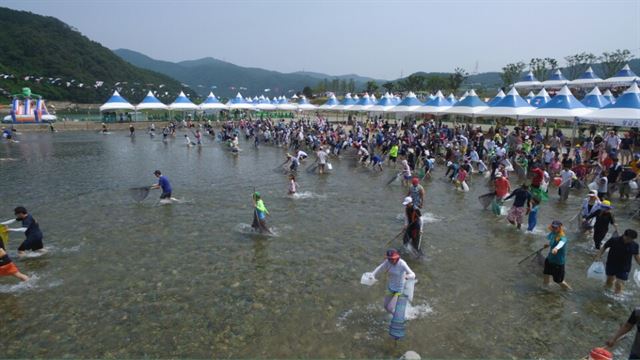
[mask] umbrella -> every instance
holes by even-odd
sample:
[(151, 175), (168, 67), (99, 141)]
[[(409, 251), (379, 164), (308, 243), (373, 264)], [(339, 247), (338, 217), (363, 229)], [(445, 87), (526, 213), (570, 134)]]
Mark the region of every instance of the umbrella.
[(245, 100), (239, 92), (238, 92), (236, 96), (228, 101), (226, 105), (229, 109), (233, 110), (238, 109), (252, 109), (254, 108), (253, 104), (250, 103)]
[(529, 104), (526, 100), (519, 95), (514, 86), (504, 98), (503, 98), (494, 105), (483, 111), (478, 115), (485, 116), (494, 116), (507, 117), (519, 119), (521, 115), (528, 113), (534, 110), (535, 108)]
[(446, 113), (469, 116), (473, 117), (488, 108), (487, 104), (481, 100), (473, 89), (469, 91), (467, 96), (463, 98), (455, 104), (450, 108), (444, 111)]
[(535, 107), (539, 107), (545, 104), (550, 100), (550, 96), (544, 88), (542, 88), (536, 96), (532, 99), (531, 98), (530, 104)]
[(418, 108), (416, 112), (424, 113), (428, 113), (432, 114), (437, 115), (443, 114), (445, 110), (449, 109), (453, 105), (448, 99), (444, 97), (441, 91), (438, 91), (434, 97), (426, 102), (425, 105)]
[(201, 111), (202, 110), (213, 110), (226, 109), (227, 107), (218, 100), (212, 92), (208, 95), (208, 96), (200, 106)]
[(603, 81), (596, 75), (590, 66), (580, 77), (570, 82), (571, 87), (586, 87), (595, 86)]
[(525, 99), (529, 104), (530, 102), (535, 96), (535, 93), (534, 95), (533, 91), (531, 91), (524, 97), (524, 101)]
[(498, 102), (503, 98), (505, 97), (504, 91), (500, 90), (499, 91), (495, 97), (490, 100), (487, 104), (490, 107), (494, 105)]
[(192, 103), (187, 97), (182, 90), (176, 99), (175, 99), (173, 103), (167, 107), (171, 110), (179, 110), (183, 111), (196, 110), (198, 109), (198, 106)]
[(542, 82), (542, 86), (546, 88), (558, 89), (561, 88), (569, 83), (568, 79), (566, 79), (560, 70), (561, 69), (556, 69), (552, 75), (549, 79)]
[(640, 90), (638, 87), (637, 83), (634, 82), (617, 100), (615, 104), (610, 104), (601, 109), (597, 110), (586, 116), (589, 122), (594, 122), (600, 124), (606, 124), (614, 126), (633, 127), (640, 127)]
[(369, 111), (376, 112), (386, 112), (393, 108), (395, 105), (392, 97), (389, 93), (385, 93), (381, 98), (375, 105), (368, 109)]
[(324, 104), (319, 106), (319, 109), (324, 110), (330, 110), (334, 108), (335, 106), (339, 104), (339, 103), (335, 95), (333, 93), (329, 98)]
[(640, 81), (640, 79), (630, 68), (628, 64), (619, 71), (614, 76), (603, 81), (603, 85), (612, 86), (626, 86), (630, 85), (634, 82)]
[(538, 108), (528, 113), (523, 115), (524, 117), (545, 118), (572, 120), (579, 117), (582, 117), (592, 112), (592, 109), (586, 107), (574, 97), (567, 86), (565, 84), (558, 93), (545, 104)]
[(168, 109), (167, 105), (163, 103), (159, 100), (153, 95), (152, 91), (149, 91), (145, 98), (136, 107), (137, 110), (166, 110)]
[(392, 111), (395, 112), (412, 112), (419, 108), (419, 107), (423, 105), (417, 98), (413, 92), (409, 92), (407, 96), (398, 104), (396, 106)]
[(529, 71), (522, 79), (521, 81), (515, 83), (514, 86), (516, 88), (537, 88), (541, 86), (541, 82), (536, 79), (532, 72), (533, 71)]
[(299, 100), (297, 106), (298, 110), (302, 111), (306, 111), (315, 110), (317, 107), (309, 102), (307, 98), (303, 95), (299, 98)]
[(603, 95), (610, 103), (614, 103), (616, 102), (616, 98), (615, 97), (608, 88)]
[(114, 91), (113, 95), (99, 108), (100, 112), (108, 111), (121, 110), (134, 110), (134, 106), (132, 105), (119, 94), (118, 91)]
[(598, 87), (594, 87), (592, 91), (587, 94), (583, 99), (582, 102), (586, 107), (599, 109), (604, 107), (610, 104), (610, 102), (607, 98), (602, 95)]

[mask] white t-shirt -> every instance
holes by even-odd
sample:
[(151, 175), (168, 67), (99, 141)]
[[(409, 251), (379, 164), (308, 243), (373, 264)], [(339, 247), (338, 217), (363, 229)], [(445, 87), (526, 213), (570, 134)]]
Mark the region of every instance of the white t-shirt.
[(326, 161), (328, 154), (323, 150), (319, 151), (318, 150), (317, 154), (320, 164), (326, 164)]
[(376, 277), (383, 272), (388, 272), (388, 288), (395, 292), (401, 292), (403, 291), (406, 278), (411, 279), (415, 279), (415, 274), (409, 267), (405, 261), (401, 259), (394, 265), (390, 263), (387, 259), (373, 271), (373, 276)]

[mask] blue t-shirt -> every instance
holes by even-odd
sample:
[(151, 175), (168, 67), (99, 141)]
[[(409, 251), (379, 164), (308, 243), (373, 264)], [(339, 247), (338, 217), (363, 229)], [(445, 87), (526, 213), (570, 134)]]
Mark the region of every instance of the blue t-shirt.
[[(550, 263), (561, 265), (565, 265), (566, 255), (566, 250), (568, 245), (568, 241), (565, 235), (561, 237), (556, 242), (556, 233), (550, 232), (547, 236), (548, 241), (549, 239), (550, 250), (547, 258)], [(557, 246), (560, 241), (564, 241), (565, 243), (563, 247), (559, 249), (555, 256), (552, 252), (553, 248)]]
[(36, 220), (30, 214), (22, 220), (22, 227), (27, 228), (25, 235), (27, 239), (40, 240), (43, 236), (38, 224)]
[(172, 192), (172, 188), (167, 177), (162, 175), (162, 176), (159, 177), (158, 185), (159, 184), (161, 188), (163, 193), (170, 193)]

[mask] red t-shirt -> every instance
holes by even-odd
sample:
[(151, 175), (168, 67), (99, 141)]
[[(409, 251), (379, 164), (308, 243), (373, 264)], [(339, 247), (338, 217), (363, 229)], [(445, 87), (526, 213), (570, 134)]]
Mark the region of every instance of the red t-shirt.
[(496, 195), (501, 198), (507, 196), (509, 192), (509, 186), (510, 186), (509, 182), (506, 178), (502, 177), (501, 178), (497, 178), (495, 181)]
[(544, 177), (544, 172), (542, 169), (538, 168), (534, 168), (532, 171), (533, 174), (532, 185), (536, 186), (540, 186), (542, 184)]

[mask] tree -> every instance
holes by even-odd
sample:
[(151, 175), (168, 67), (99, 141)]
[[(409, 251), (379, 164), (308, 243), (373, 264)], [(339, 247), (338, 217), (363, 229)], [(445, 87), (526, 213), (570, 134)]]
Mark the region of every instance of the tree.
[(382, 85), (382, 86), (387, 92), (391, 93), (393, 92), (395, 88), (395, 84), (392, 82), (387, 82)]
[(532, 58), (530, 61), (529, 65), (530, 69), (535, 77), (538, 79), (536, 80), (542, 81), (546, 80), (547, 76), (547, 64), (548, 66), (546, 59), (538, 58)]
[(454, 92), (456, 92), (460, 87), (463, 82), (467, 79), (469, 75), (463, 68), (458, 67), (454, 69), (454, 73), (449, 75), (448, 84), (450, 89)]
[(313, 93), (312, 89), (308, 86), (305, 86), (302, 91), (302, 94), (307, 98), (311, 98), (313, 97)]
[(565, 57), (566, 66), (565, 70), (570, 79), (574, 79), (578, 77), (588, 69), (592, 64), (596, 62), (597, 58), (594, 54), (590, 53), (583, 52), (573, 55)]
[(322, 93), (326, 92), (326, 89), (324, 81), (319, 81), (315, 88), (315, 92), (318, 93), (322, 94)]
[(342, 79), (341, 81), (340, 79), (339, 92), (344, 93), (348, 92), (347, 91), (347, 83), (345, 79)]
[(622, 50), (618, 49), (612, 52), (604, 52), (600, 58), (602, 66), (604, 78), (608, 78), (614, 76), (618, 70), (619, 70), (633, 57), (630, 51), (626, 49)]
[(519, 61), (516, 63), (512, 63), (505, 65), (502, 69), (501, 78), (503, 82), (503, 86), (508, 87), (515, 83), (519, 79), (521, 74), (526, 67), (525, 62)]
[(334, 92), (339, 92), (340, 90), (340, 80), (336, 78), (334, 78), (331, 83), (330, 90)]
[(402, 90), (407, 91), (420, 91), (424, 89), (426, 84), (426, 77), (422, 75), (417, 74), (413, 74), (399, 81), (399, 85)]
[(435, 92), (435, 91), (444, 89), (450, 86), (450, 78), (449, 78), (442, 76), (431, 76), (427, 78), (426, 79), (424, 83), (424, 88), (419, 90), (426, 90), (430, 92)]
[(368, 81), (366, 84), (366, 91), (370, 94), (372, 94), (376, 92), (379, 88), (378, 84), (374, 81)]
[(354, 93), (356, 90), (355, 82), (353, 78), (349, 79), (348, 88), (348, 92)]

